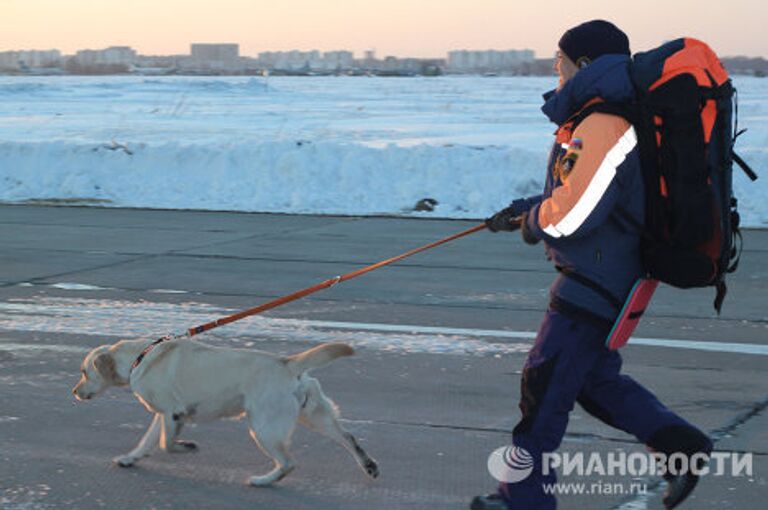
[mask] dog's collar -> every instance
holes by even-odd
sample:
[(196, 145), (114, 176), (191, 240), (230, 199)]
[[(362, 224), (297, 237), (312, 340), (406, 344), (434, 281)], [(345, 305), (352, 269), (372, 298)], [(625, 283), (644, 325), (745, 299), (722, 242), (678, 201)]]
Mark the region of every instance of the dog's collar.
[(172, 336), (163, 336), (150, 344), (145, 348), (142, 351), (138, 356), (133, 363), (131, 367), (131, 371), (135, 370), (136, 368), (142, 361), (146, 356), (152, 350), (158, 345), (166, 341), (171, 340)]

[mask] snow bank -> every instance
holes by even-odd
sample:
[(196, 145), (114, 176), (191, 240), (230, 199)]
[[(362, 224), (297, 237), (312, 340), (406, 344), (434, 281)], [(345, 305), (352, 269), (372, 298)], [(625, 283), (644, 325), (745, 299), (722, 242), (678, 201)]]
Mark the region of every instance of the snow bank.
[(3, 201), (19, 202), (30, 199), (61, 199), (133, 207), (337, 214), (415, 214), (414, 205), (423, 198), (433, 198), (439, 203), (429, 215), (457, 218), (475, 218), (486, 215), (513, 196), (536, 194), (540, 188), (541, 150), (426, 146), (373, 148), (362, 145), (300, 141), (221, 145), (137, 144), (92, 146), (63, 143), (0, 143), (0, 175)]
[[(553, 84), (549, 78), (490, 78), (466, 77), (390, 79), (342, 78), (146, 78), (0, 77), (0, 201), (13, 202), (44, 200), (130, 207), (366, 215), (385, 214), (456, 218), (482, 218), (507, 204), (511, 199), (540, 192), (553, 127), (539, 111), (541, 93)], [(753, 185), (739, 171), (734, 178), (745, 225), (768, 226), (768, 80), (736, 78), (740, 94), (740, 125), (751, 130), (739, 139), (738, 150), (763, 177)], [(415, 204), (426, 197), (438, 201), (433, 212), (414, 212)]]

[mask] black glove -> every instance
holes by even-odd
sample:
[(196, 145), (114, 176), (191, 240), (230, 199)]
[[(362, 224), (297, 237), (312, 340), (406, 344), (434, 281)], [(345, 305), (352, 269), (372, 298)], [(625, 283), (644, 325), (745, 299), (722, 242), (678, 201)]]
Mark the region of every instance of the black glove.
[(518, 211), (516, 211), (514, 206), (510, 206), (498, 212), (484, 221), (487, 227), (491, 232), (506, 231), (514, 231), (520, 228), (520, 219)]
[(528, 212), (524, 212), (520, 219), (521, 223), (520, 222), (521, 234), (524, 242), (530, 245), (535, 245), (541, 240), (533, 234), (528, 226), (527, 222)]

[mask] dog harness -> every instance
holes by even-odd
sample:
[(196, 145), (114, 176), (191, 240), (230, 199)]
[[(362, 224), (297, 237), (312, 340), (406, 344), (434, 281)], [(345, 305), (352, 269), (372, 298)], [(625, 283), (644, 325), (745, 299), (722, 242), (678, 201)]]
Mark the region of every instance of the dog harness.
[(131, 371), (135, 370), (138, 365), (139, 365), (149, 352), (155, 348), (159, 344), (172, 339), (172, 336), (163, 336), (150, 344), (142, 351), (133, 363), (131, 367)]

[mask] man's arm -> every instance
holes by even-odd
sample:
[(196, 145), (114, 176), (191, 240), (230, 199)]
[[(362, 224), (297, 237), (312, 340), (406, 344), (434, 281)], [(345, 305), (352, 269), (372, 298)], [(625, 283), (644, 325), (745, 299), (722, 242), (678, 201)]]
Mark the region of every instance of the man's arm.
[(616, 176), (621, 167), (626, 164), (627, 157), (637, 146), (636, 133), (630, 124), (620, 117), (597, 113), (586, 118), (575, 131), (569, 148), (562, 160), (560, 167), (562, 185), (555, 188), (551, 196), (531, 208), (527, 215), (524, 230), (524, 237), (528, 243), (540, 238), (554, 245), (564, 239), (584, 236), (599, 226), (608, 219), (619, 198), (619, 186)]

